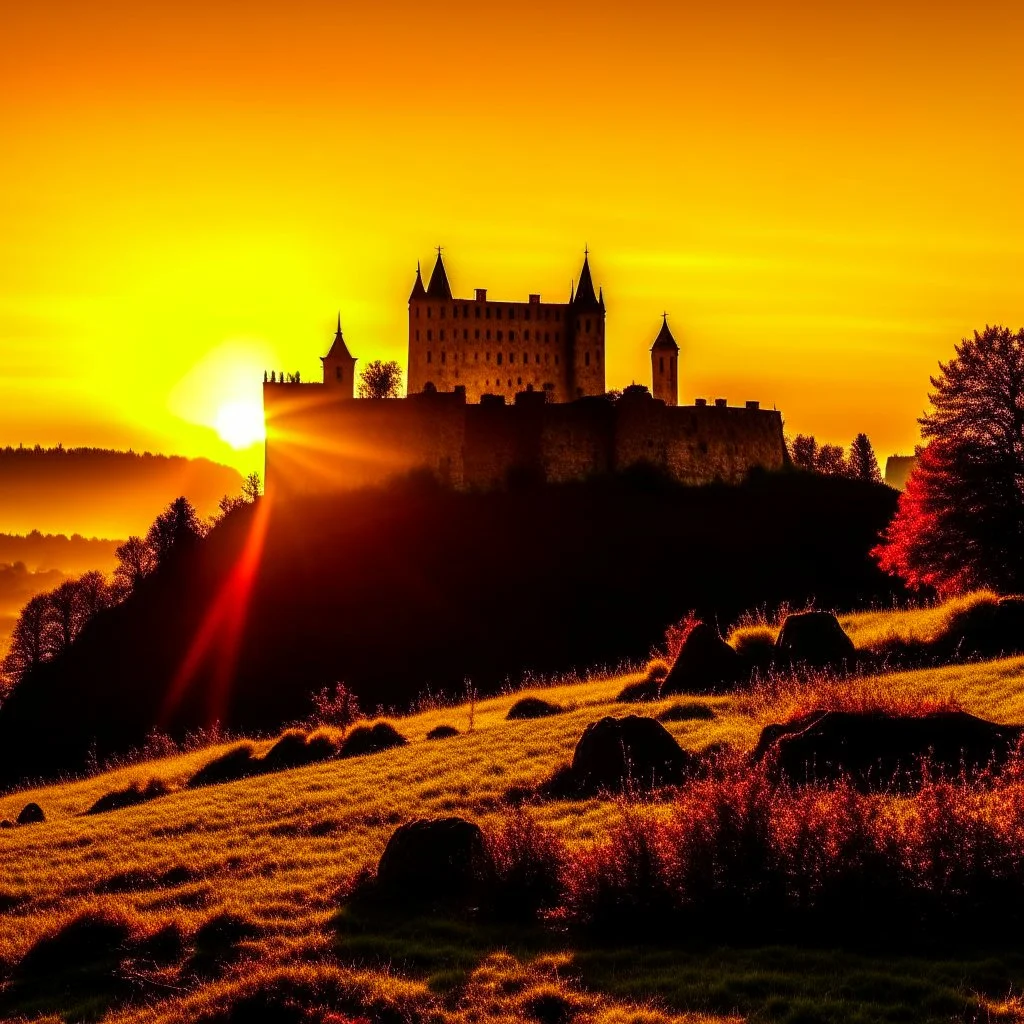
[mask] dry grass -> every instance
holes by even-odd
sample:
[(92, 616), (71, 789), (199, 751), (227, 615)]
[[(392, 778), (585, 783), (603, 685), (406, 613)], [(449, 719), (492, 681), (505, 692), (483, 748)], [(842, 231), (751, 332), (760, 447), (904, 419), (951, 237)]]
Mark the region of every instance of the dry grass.
[[(695, 982), (667, 1008), (649, 1003), (661, 988), (644, 981), (643, 962), (605, 974), (588, 969), (586, 986), (565, 980), (564, 956), (583, 963), (575, 951), (523, 949), (500, 961), (491, 954), (513, 941), (505, 935), (456, 973), (440, 965), (455, 939), (443, 937), (437, 951), (412, 935), (405, 946), (388, 947), (395, 971), (363, 957), (364, 946), (339, 947), (336, 932), (339, 893), (354, 873), (376, 860), (397, 824), (415, 817), (460, 813), (497, 833), (506, 821), (505, 792), (514, 787), (533, 788), (567, 760), (586, 725), (605, 714), (624, 714), (614, 698), (624, 686), (644, 678), (638, 673), (552, 686), (542, 692), (566, 712), (528, 722), (506, 720), (518, 693), (479, 701), (475, 705), (428, 710), (395, 723), (409, 745), (368, 756), (330, 761), (190, 791), (185, 784), (203, 765), (235, 744), (225, 744), (54, 786), (33, 789), (0, 798), (0, 818), (14, 818), (27, 801), (38, 801), (48, 816), (44, 824), (0, 832), (4, 871), (0, 884), (0, 961), (16, 966), (39, 940), (86, 914), (129, 920), (133, 936), (153, 936), (171, 927), (190, 949), (204, 925), (225, 915), (246, 923), (252, 936), (239, 942), (236, 962), (223, 977), (187, 978), (154, 965), (131, 968), (146, 975), (129, 991), (146, 1006), (120, 1010), (118, 1000), (92, 1005), (89, 1015), (123, 1023), (231, 1020), (224, 1007), (275, 985), (322, 995), (325, 1007), (395, 1007), (396, 1019), (447, 1022), (527, 1019), (529, 991), (539, 1007), (565, 1000), (577, 1022), (724, 1020), (737, 1004), (709, 994)], [(879, 700), (942, 701), (954, 694), (966, 710), (1003, 722), (1024, 721), (1023, 658), (889, 675), (859, 685)], [(666, 722), (671, 733), (690, 750), (725, 744), (742, 751), (754, 747), (762, 722), (787, 716), (808, 695), (778, 690), (701, 699), (715, 717)], [(575, 802), (549, 801), (531, 812), (538, 826), (550, 830), (571, 850), (585, 850), (604, 840), (622, 819), (619, 805), (595, 799)], [(100, 797), (156, 778), (171, 792), (149, 802), (99, 815), (84, 814)], [(439, 743), (425, 739), (439, 725), (456, 726), (461, 734)], [(643, 706), (652, 717), (680, 702), (678, 696)], [(488, 986), (500, 975), (512, 987), (498, 998)], [(57, 1013), (63, 1007), (41, 1002), (32, 1013)], [(255, 756), (264, 757), (274, 741), (255, 742)]]

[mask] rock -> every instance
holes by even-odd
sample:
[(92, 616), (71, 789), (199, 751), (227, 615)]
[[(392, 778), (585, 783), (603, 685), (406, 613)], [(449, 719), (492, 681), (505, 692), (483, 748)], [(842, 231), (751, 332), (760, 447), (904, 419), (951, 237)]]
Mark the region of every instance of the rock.
[(660, 691), (662, 696), (680, 693), (711, 693), (727, 690), (749, 675), (741, 657), (721, 637), (715, 628), (703, 622), (697, 624), (690, 632), (683, 644), (676, 659), (663, 683)]
[(844, 631), (833, 613), (821, 611), (808, 611), (787, 615), (776, 641), (776, 649), (779, 661), (819, 668), (840, 667), (845, 663), (852, 664), (856, 654), (856, 650), (852, 641)]
[(559, 705), (535, 696), (527, 696), (515, 702), (507, 714), (507, 720), (525, 720), (553, 716), (561, 713), (565, 710)]
[(660, 786), (680, 784), (698, 759), (683, 749), (663, 726), (652, 718), (631, 715), (620, 719), (607, 717), (589, 725), (576, 745), (571, 766), (571, 779), (582, 792), (619, 791), (627, 787), (648, 791)]
[(911, 790), (920, 786), (923, 776), (922, 762), (927, 761), (931, 771), (949, 778), (962, 772), (975, 777), (987, 769), (1000, 770), (1020, 744), (1024, 727), (999, 725), (963, 712), (943, 712), (920, 716), (892, 715), (881, 712), (854, 712), (828, 711), (814, 713), (789, 724), (765, 726), (753, 755), (754, 760), (770, 757), (777, 776), (792, 783), (831, 782), (847, 777), (861, 790), (899, 789)]
[(17, 825), (24, 825), (43, 822), (46, 820), (44, 812), (37, 803), (32, 802), (26, 805), (17, 817)]
[(363, 725), (355, 727), (344, 740), (340, 749), (339, 756), (345, 758), (375, 753), (405, 745), (408, 741), (388, 722), (379, 722), (371, 726)]
[(459, 730), (451, 725), (443, 724), (432, 728), (426, 735), (426, 740), (439, 740), (454, 737), (460, 735)]
[(3, 819), (0, 823), (0, 829), (11, 829), (15, 827), (14, 823), (8, 819)]
[(427, 901), (447, 901), (472, 897), (492, 874), (493, 864), (480, 829), (476, 824), (458, 817), (420, 819), (403, 824), (392, 835), (379, 861), (377, 879), (380, 891), (387, 895)]
[(262, 770), (270, 772), (305, 766), (331, 759), (337, 754), (337, 748), (327, 735), (320, 733), (307, 734), (299, 730), (288, 730), (279, 738), (261, 759)]

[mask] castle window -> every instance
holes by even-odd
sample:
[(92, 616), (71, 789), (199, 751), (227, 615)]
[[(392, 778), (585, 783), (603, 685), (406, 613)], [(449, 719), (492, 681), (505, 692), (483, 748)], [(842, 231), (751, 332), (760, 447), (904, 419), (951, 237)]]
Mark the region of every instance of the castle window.
[(497, 340), (500, 341), (502, 340), (502, 331), (498, 330), (496, 334)]
[(336, 378), (339, 382), (343, 380), (342, 370), (341, 366), (336, 366)]
[(536, 364), (540, 364), (540, 356), (539, 352), (535, 354), (535, 362)]
[(439, 340), (443, 341), (444, 339), (445, 341), (445, 332), (442, 328), (439, 332)]
[(417, 305), (417, 307), (415, 307), (415, 314), (417, 318), (419, 317), (420, 313), (420, 309)]
[(512, 385), (512, 380), (513, 379), (509, 378), (507, 383), (510, 388)]
[(453, 318), (458, 318), (458, 315), (459, 311), (457, 306), (453, 306)]
[(585, 330), (588, 334), (589, 333), (591, 329), (591, 320), (588, 318), (585, 322)]
[(475, 340), (479, 340), (480, 338), (480, 330), (475, 328), (474, 332), (474, 336)]
[(545, 364), (548, 364), (550, 359), (550, 354), (545, 352), (545, 356), (544, 360)]
[(431, 307), (427, 307), (427, 317), (430, 318), (431, 316)]
[(427, 329), (427, 340), (430, 341), (432, 340), (432, 330)]
[(419, 341), (420, 339), (420, 331), (417, 329), (415, 333), (416, 340)]
[(524, 312), (524, 316), (526, 320), (530, 320), (530, 309), (526, 308)]
[(446, 363), (446, 352), (442, 350), (441, 355), (441, 362), (442, 364)]
[(522, 377), (519, 377), (518, 379), (517, 377), (518, 385), (522, 385), (523, 382)]
[(496, 361), (499, 366), (502, 364), (502, 360), (503, 358), (502, 353), (498, 353), (496, 357)]
[(509, 363), (514, 363), (515, 361), (515, 354), (516, 353), (513, 352), (509, 353)]
[(589, 367), (590, 363), (590, 353), (588, 350), (585, 354), (585, 365)]
[(468, 304), (463, 306), (463, 318), (469, 318), (469, 308)]
[(514, 331), (509, 331), (509, 338), (510, 342), (515, 340), (515, 335)]
[(485, 315), (488, 320), (491, 316), (491, 309), (489, 306), (485, 307)]
[(491, 356), (490, 352), (487, 352), (486, 355), (486, 361), (490, 361)]
[(441, 319), (442, 318), (444, 318), (446, 314), (446, 308), (442, 306), (439, 311)]
[(431, 351), (428, 350), (426, 354), (426, 361), (429, 365), (432, 361), (432, 355)]
[(478, 362), (479, 357), (479, 353), (477, 352), (475, 353), (474, 354), (474, 362)]
[(524, 331), (523, 335), (524, 341), (529, 341), (529, 331), (528, 329)]
[(509, 319), (514, 319), (514, 307), (510, 307), (508, 311), (509, 317)]
[(490, 340), (491, 338), (491, 331), (488, 329), (486, 332), (486, 340)]
[(664, 373), (664, 358), (659, 356), (659, 372)]
[(544, 337), (544, 342), (547, 343), (550, 341), (549, 332), (545, 332)]
[(463, 341), (468, 340), (468, 329), (463, 329)]
[(480, 313), (481, 311), (479, 306), (475, 306), (474, 308), (475, 310), (475, 314), (476, 318), (480, 318)]
[(502, 307), (498, 306), (497, 308), (496, 306), (496, 318), (500, 319), (501, 317), (502, 319)]

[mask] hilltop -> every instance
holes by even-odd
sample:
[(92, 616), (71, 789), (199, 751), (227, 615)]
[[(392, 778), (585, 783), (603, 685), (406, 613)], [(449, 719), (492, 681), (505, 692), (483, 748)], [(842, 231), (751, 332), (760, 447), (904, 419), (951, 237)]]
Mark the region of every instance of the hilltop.
[(740, 486), (687, 487), (643, 474), (556, 486), (530, 486), (493, 493), (454, 493), (417, 478), (335, 499), (247, 506), (227, 517), (196, 548), (147, 580), (128, 600), (91, 621), (72, 648), (31, 675), (0, 708), (0, 778), (8, 782), (81, 769), (91, 749), (100, 760), (140, 745), (154, 727), (175, 736), (218, 723), (232, 729), (267, 731), (309, 714), (312, 693), (343, 680), (368, 707), (407, 708), (422, 692), (460, 694), (469, 680), (485, 695), (531, 673), (554, 674), (582, 665), (612, 665), (645, 658), (668, 626), (692, 610), (725, 628), (746, 608), (818, 601), (851, 609), (899, 596), (899, 585), (878, 570), (868, 553), (894, 510), (896, 493), (883, 486), (800, 473), (754, 475)]
[[(475, 918), (399, 915), (382, 921), (355, 907), (349, 894), (360, 871), (374, 866), (395, 826), (415, 817), (459, 814), (499, 837), (516, 820), (509, 793), (535, 787), (567, 760), (586, 725), (605, 715), (638, 711), (615, 701), (618, 693), (641, 676), (629, 674), (563, 680), (533, 693), (563, 710), (545, 718), (509, 722), (507, 714), (520, 693), (425, 710), (391, 722), (408, 743), (396, 749), (191, 790), (186, 783), (199, 769), (232, 748), (227, 743), (122, 768), (87, 779), (8, 795), (0, 801), (0, 817), (13, 819), (30, 800), (44, 808), (46, 822), (0, 833), (5, 867), (0, 953), (9, 983), (0, 994), (2, 1011), (136, 1024), (375, 1020), (466, 1024), (470, 1021), (724, 1022), (1021, 1020), (1020, 1006), (1006, 995), (1024, 982), (1024, 959), (978, 933), (937, 951), (883, 935), (884, 953), (849, 936), (849, 948), (759, 941), (756, 912), (736, 915), (712, 941), (693, 933), (647, 941), (594, 935), (530, 918), (496, 926)], [(883, 675), (844, 683), (844, 692), (911, 706), (955, 702), (995, 722), (1024, 722), (1023, 658)], [(711, 697), (680, 695), (644, 704), (638, 713), (659, 718), (670, 706), (688, 708), (664, 724), (688, 751), (751, 751), (764, 724), (786, 714), (795, 696), (814, 696), (814, 680)], [(578, 800), (552, 800), (528, 805), (528, 820), (567, 843), (581, 862), (625, 826), (671, 819), (672, 805), (597, 796)], [(893, 635), (935, 639), (957, 610), (844, 618), (848, 632), (865, 644)], [(86, 815), (101, 796), (156, 780), (167, 792), (136, 807)], [(441, 742), (426, 737), (441, 724), (460, 733)]]

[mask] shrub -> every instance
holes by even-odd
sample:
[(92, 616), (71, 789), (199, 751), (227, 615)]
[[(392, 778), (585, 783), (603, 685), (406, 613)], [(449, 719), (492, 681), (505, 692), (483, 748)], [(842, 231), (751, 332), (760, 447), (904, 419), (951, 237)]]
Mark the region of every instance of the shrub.
[(338, 753), (338, 747), (326, 731), (308, 733), (298, 729), (285, 731), (260, 761), (262, 771), (276, 771), (299, 767), (331, 759)]
[(260, 770), (260, 760), (255, 755), (255, 747), (250, 743), (244, 743), (237, 746), (209, 762), (190, 778), (187, 784), (188, 788), (196, 788), (208, 785), (223, 783), (245, 778), (258, 774)]
[(636, 703), (659, 700), (662, 680), (650, 680), (645, 678), (641, 681), (626, 685), (616, 697), (616, 701), (622, 703)]
[(705, 704), (697, 702), (674, 704), (657, 715), (657, 719), (662, 722), (699, 721), (710, 721), (716, 717), (713, 709)]
[(86, 814), (98, 814), (116, 810), (140, 804), (166, 795), (169, 791), (167, 786), (161, 779), (151, 779), (144, 785), (136, 781), (123, 790), (112, 791), (99, 798), (89, 809)]
[(439, 740), (454, 737), (460, 735), (459, 730), (451, 725), (443, 724), (430, 730), (426, 735), (426, 740)]
[(526, 720), (552, 716), (563, 713), (564, 707), (535, 696), (528, 696), (520, 699), (513, 704), (506, 716), (507, 720)]
[(670, 664), (662, 658), (650, 660), (645, 671), (645, 681), (650, 682), (658, 682), (662, 681), (668, 676), (670, 669)]
[(377, 722), (371, 726), (363, 725), (355, 727), (349, 734), (341, 746), (339, 756), (345, 758), (370, 754), (406, 745), (408, 741), (389, 722)]
[(745, 661), (753, 667), (763, 671), (771, 667), (775, 654), (775, 646), (778, 629), (766, 624), (756, 624), (737, 627), (728, 635), (728, 642)]

